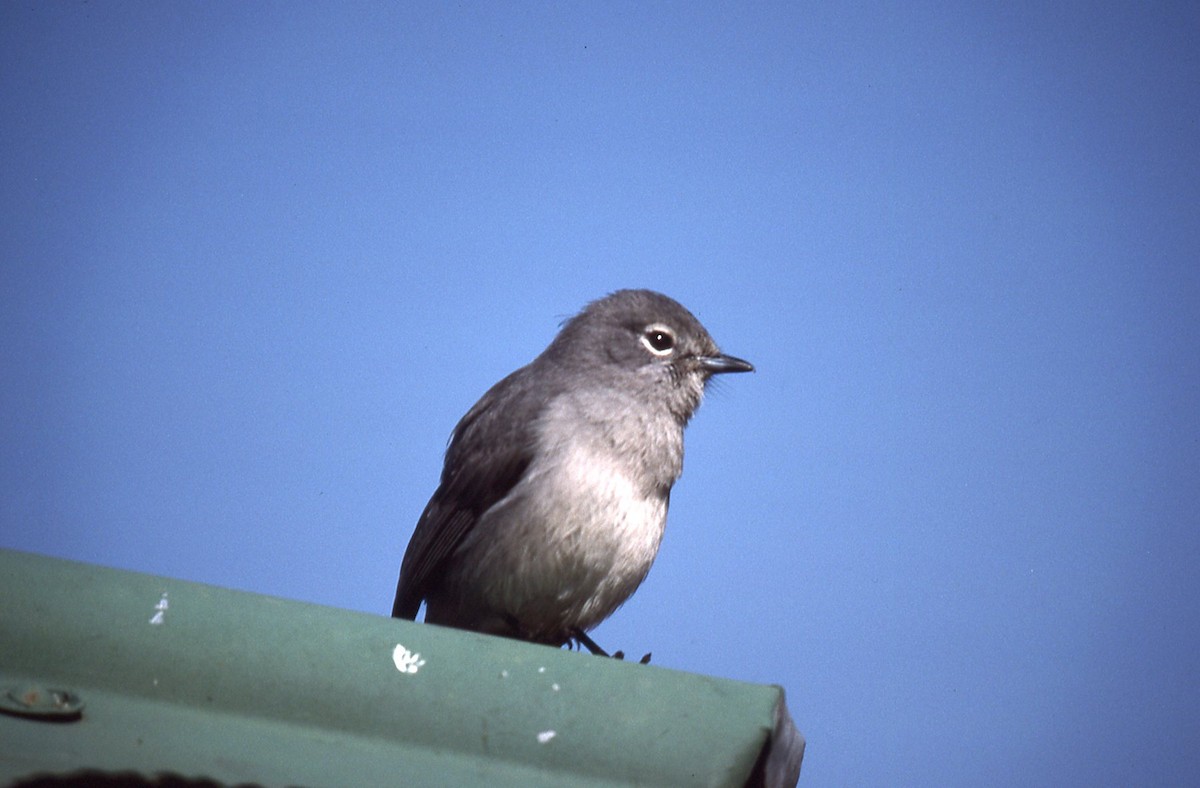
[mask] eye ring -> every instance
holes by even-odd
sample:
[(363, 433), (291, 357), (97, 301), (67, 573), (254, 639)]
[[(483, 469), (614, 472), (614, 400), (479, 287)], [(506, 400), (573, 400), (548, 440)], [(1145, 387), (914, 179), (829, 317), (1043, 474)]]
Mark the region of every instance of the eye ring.
[(664, 357), (673, 353), (676, 343), (675, 333), (668, 327), (660, 324), (654, 324), (647, 327), (641, 335), (640, 340), (644, 347), (655, 356)]

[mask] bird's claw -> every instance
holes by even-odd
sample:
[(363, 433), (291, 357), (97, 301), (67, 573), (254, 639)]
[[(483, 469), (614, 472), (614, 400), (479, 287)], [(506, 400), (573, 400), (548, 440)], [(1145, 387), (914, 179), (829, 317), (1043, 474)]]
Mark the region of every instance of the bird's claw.
[[(603, 649), (581, 629), (574, 629), (571, 633), (568, 641), (573, 647), (577, 647), (581, 646), (587, 648), (591, 654), (607, 657), (620, 660), (624, 660), (625, 655), (623, 650), (614, 651), (611, 655)], [(651, 657), (651, 653), (647, 653), (639, 660), (639, 664), (649, 664)]]

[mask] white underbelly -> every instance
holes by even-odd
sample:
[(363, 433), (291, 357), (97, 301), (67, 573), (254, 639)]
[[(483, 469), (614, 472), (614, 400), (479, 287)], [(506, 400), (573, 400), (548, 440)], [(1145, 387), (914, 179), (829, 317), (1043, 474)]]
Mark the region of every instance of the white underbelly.
[(490, 510), (475, 530), (473, 550), (488, 554), (485, 560), (474, 562), (486, 577), (476, 577), (477, 588), (486, 589), (487, 604), (535, 627), (589, 628), (603, 620), (625, 601), (643, 581), (657, 553), (665, 526), (667, 503), (666, 494), (645, 494), (612, 460), (580, 451), (571, 453), (572, 460), (532, 466), (511, 494)]

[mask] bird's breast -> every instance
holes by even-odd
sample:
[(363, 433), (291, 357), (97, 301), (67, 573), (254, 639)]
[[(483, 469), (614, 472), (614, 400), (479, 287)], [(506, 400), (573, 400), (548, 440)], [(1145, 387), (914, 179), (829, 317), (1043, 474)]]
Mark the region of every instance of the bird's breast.
[(648, 566), (656, 554), (665, 526), (667, 503), (665, 494), (659, 489), (642, 484), (621, 460), (606, 452), (577, 447), (555, 462), (548, 462), (545, 468), (533, 468), (530, 477), (533, 509), (555, 536), (560, 548), (585, 560), (589, 557), (609, 563), (615, 571), (632, 571), (636, 567)]
[[(648, 574), (664, 534), (670, 486), (679, 473), (678, 453), (648, 440), (640, 427), (593, 419), (569, 407), (551, 412), (540, 426), (538, 446), (521, 480), (506, 497), (486, 512), (463, 548), (474, 557), (463, 564), (473, 567), (464, 584), (484, 596), (484, 606), (519, 620), (524, 628), (551, 640), (570, 628), (588, 629), (607, 617), (634, 592)], [(639, 431), (642, 441), (628, 440), (621, 430)]]
[(588, 629), (607, 617), (637, 589), (648, 573), (659, 548), (666, 525), (667, 496), (645, 493), (611, 457), (578, 451), (558, 461), (532, 467), (511, 497), (488, 514), (489, 529), (505, 547), (490, 565), (497, 572), (489, 586), (497, 592), (492, 604), (509, 612), (528, 628), (556, 632), (575, 628)]
[(547, 410), (539, 424), (536, 457), (526, 476), (528, 503), (552, 534), (555, 546), (572, 560), (594, 562), (619, 575), (636, 575), (639, 583), (656, 555), (665, 527), (669, 490), (681, 471), (682, 433), (672, 420), (655, 421), (649, 411), (619, 392), (591, 393), (558, 398)]

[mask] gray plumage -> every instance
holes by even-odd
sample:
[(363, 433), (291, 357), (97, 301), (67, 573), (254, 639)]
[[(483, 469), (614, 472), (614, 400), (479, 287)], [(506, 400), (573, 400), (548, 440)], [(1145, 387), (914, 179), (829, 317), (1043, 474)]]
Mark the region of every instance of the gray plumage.
[(665, 525), (670, 489), (682, 471), (683, 429), (699, 405), (706, 382), (713, 374), (753, 370), (749, 363), (722, 353), (699, 321), (675, 300), (648, 290), (622, 290), (592, 303), (569, 321), (542, 354), (492, 387), (457, 424), (447, 449), (441, 481), (418, 522), (403, 559), (392, 615), (413, 620), (424, 600), (427, 622), (556, 645), (577, 639), (617, 609), (644, 580), (657, 553)]

